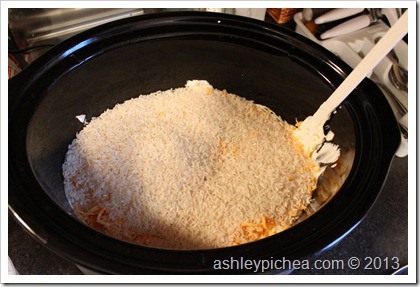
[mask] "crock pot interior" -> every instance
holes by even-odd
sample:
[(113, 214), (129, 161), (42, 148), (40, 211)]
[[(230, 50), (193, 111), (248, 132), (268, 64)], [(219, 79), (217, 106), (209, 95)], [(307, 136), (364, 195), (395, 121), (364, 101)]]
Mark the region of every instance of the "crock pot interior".
[[(74, 215), (64, 193), (62, 167), (68, 146), (84, 125), (74, 117), (81, 114), (87, 115), (87, 119), (98, 116), (107, 109), (113, 108), (116, 104), (139, 95), (184, 86), (187, 80), (195, 79), (206, 80), (218, 89), (223, 89), (268, 107), (290, 123), (295, 123), (295, 119), (302, 120), (315, 112), (317, 108), (333, 91), (332, 85), (326, 78), (323, 70), (311, 68), (311, 55), (307, 55), (306, 63), (288, 56), (287, 51), (290, 47), (285, 46), (283, 52), (276, 52), (259, 47), (251, 43), (231, 42), (221, 39), (214, 40), (206, 39), (170, 38), (134, 43), (119, 46), (88, 59), (76, 57), (77, 65), (71, 69), (63, 69), (53, 84), (43, 91), (41, 100), (35, 110), (27, 130), (27, 156), (36, 178), (48, 195), (66, 212)], [(331, 128), (335, 135), (334, 142), (340, 145), (342, 153), (338, 166), (333, 169), (328, 169), (320, 179), (314, 202), (309, 209), (310, 213), (316, 212), (341, 187), (353, 163), (356, 138), (353, 121), (345, 104), (331, 122)]]

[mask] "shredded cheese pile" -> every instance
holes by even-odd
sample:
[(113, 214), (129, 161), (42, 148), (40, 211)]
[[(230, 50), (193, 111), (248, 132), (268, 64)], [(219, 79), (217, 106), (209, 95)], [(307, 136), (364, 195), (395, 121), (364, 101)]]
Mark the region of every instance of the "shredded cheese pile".
[(63, 167), (64, 184), (67, 197), (77, 216), (89, 226), (116, 238), (138, 244), (161, 248), (190, 249), (205, 249), (223, 247), (255, 241), (278, 233), (292, 226), (311, 201), (312, 192), (316, 186), (320, 170), (316, 162), (306, 154), (293, 138), (294, 127), (284, 121), (269, 109), (233, 94), (215, 89), (205, 81), (188, 81), (185, 87), (140, 96), (117, 105), (96, 118), (92, 118), (78, 134), (69, 147)]

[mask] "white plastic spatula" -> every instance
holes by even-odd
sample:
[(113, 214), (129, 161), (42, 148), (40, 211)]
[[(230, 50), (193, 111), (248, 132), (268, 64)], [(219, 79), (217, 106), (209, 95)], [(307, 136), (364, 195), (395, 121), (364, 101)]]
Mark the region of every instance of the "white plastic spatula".
[(313, 116), (310, 116), (303, 121), (299, 127), (295, 130), (294, 134), (298, 140), (302, 143), (305, 151), (310, 154), (313, 155), (326, 140), (328, 140), (324, 134), (324, 125), (334, 111), (342, 102), (360, 83), (366, 76), (396, 45), (408, 32), (408, 11), (405, 12), (355, 68), (333, 93), (320, 107)]

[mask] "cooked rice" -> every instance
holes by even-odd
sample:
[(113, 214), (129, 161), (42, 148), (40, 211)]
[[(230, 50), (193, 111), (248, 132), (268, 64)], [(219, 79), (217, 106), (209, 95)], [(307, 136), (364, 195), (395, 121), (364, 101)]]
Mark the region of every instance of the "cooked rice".
[(292, 126), (283, 121), (268, 109), (233, 94), (215, 89), (205, 81), (188, 81), (186, 87), (153, 93), (129, 100), (91, 120), (70, 144), (63, 167), (65, 192), (70, 203), (81, 220), (98, 230), (120, 239), (153, 247), (183, 249), (201, 249), (221, 247), (248, 242), (279, 232), (291, 226), (301, 212), (309, 203), (320, 170), (316, 162), (299, 152), (292, 139)]

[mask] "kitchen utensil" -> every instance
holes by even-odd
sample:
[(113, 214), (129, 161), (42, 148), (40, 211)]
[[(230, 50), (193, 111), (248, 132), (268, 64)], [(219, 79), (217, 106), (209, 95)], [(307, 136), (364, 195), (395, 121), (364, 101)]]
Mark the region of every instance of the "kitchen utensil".
[(408, 92), (408, 72), (402, 67), (397, 63), (394, 62), (389, 72), (389, 78), (394, 87), (401, 91)]
[[(398, 57), (396, 53), (393, 49), (387, 54), (387, 57), (391, 60), (392, 64), (392, 67), (389, 72), (389, 77), (390, 81), (394, 86), (397, 89), (406, 92), (408, 91), (408, 71), (403, 67), (400, 65)], [(381, 38), (377, 38), (376, 37), (375, 42), (376, 44), (380, 39)]]
[(364, 11), (366, 9), (364, 8), (338, 8), (330, 11), (318, 17), (313, 21), (318, 25), (334, 21), (348, 17), (358, 14)]
[(402, 14), (401, 9), (402, 8), (381, 8), (380, 10), (380, 14), (381, 14), (380, 18), (384, 18), (384, 17), (388, 20), (389, 26), (390, 26), (394, 25), (401, 15)]
[(338, 106), (360, 83), (366, 76), (389, 52), (407, 33), (408, 29), (408, 12), (406, 11), (394, 25), (389, 30), (382, 38), (362, 60), (352, 72), (334, 92), (325, 103), (323, 103), (313, 116), (307, 117), (295, 132), (295, 134), (305, 147), (304, 149), (312, 153), (318, 149), (325, 140), (324, 130), (324, 126), (331, 114)]
[(335, 37), (359, 30), (363, 28), (367, 27), (378, 20), (371, 17), (371, 15), (362, 15), (355, 18), (353, 18), (328, 30), (320, 35), (320, 38), (324, 40), (330, 38)]
[(307, 21), (309, 21), (313, 20), (326, 13), (332, 10), (331, 8), (304, 8), (302, 11), (303, 18)]
[[(296, 225), (281, 233), (253, 243), (225, 248), (185, 251), (150, 248), (118, 240), (96, 231), (84, 224), (76, 218), (66, 198), (63, 187), (62, 166), (68, 146), (84, 125), (75, 116), (86, 114), (89, 120), (119, 103), (142, 94), (183, 86), (189, 79), (206, 79), (217, 89), (225, 89), (268, 107), (290, 123), (314, 113), (316, 109), (349, 74), (352, 69), (333, 54), (310, 40), (278, 26), (248, 18), (225, 14), (192, 12), (175, 12), (134, 17), (103, 25), (83, 32), (55, 46), (9, 81), (8, 194), (10, 212), (23, 228), (44, 246), (76, 264), (100, 273), (115, 274), (189, 274), (254, 273), (246, 269), (214, 270), (214, 260), (286, 258), (292, 260), (313, 256), (331, 247), (358, 225), (372, 206), (379, 193), (388, 172), (389, 165), (400, 142), (399, 129), (391, 108), (378, 87), (368, 79), (364, 80), (343, 105), (331, 124), (335, 134), (335, 141), (343, 149), (336, 168), (326, 170), (320, 179), (309, 209), (313, 214), (304, 214)], [(288, 270), (270, 270), (277, 273)]]
[(386, 13), (390, 23), (394, 24), (398, 18), (397, 15), (396, 9), (379, 9), (375, 8), (373, 9), (367, 9), (368, 14), (358, 16), (336, 26), (326, 31), (320, 35), (320, 39), (326, 39), (346, 34), (367, 27), (381, 19), (382, 19), (386, 16), (381, 12), (384, 11)]

